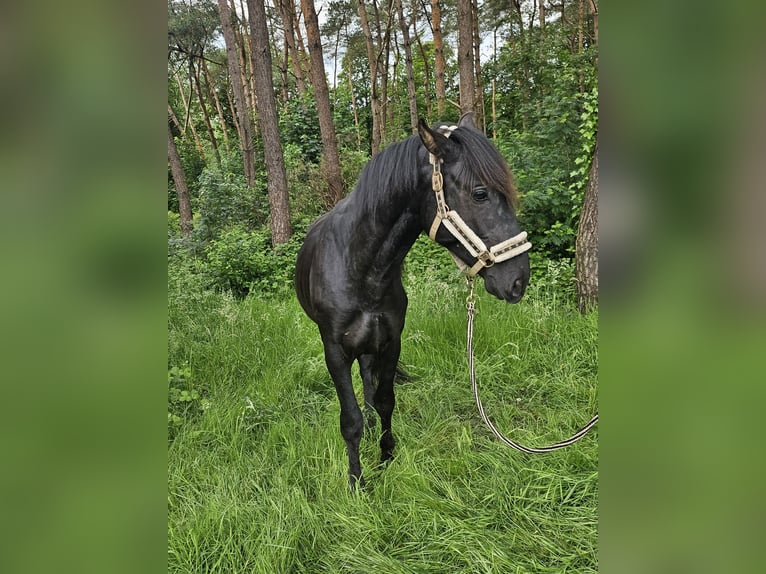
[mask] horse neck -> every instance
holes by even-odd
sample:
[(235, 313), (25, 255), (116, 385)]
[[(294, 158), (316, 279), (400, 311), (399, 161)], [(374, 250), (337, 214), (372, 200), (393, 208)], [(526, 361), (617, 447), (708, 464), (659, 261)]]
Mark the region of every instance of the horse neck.
[(402, 261), (423, 229), (420, 214), (430, 184), (422, 174), (416, 153), (406, 153), (413, 148), (395, 148), (389, 148), (395, 160), (388, 165), (387, 157), (377, 158), (381, 165), (375, 165), (371, 171), (363, 175), (359, 184), (365, 186), (364, 193), (356, 198), (355, 212), (352, 216), (352, 232), (365, 255), (366, 267), (363, 272), (368, 276), (377, 278), (400, 268)]

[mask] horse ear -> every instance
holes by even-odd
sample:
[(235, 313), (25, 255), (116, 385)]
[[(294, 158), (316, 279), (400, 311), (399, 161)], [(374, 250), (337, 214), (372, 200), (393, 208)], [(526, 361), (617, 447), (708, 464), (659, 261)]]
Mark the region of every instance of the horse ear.
[(422, 118), (418, 121), (418, 133), (423, 144), (430, 153), (439, 158), (443, 158), (447, 150), (448, 140), (446, 137), (439, 133), (430, 129)]
[(473, 112), (467, 112), (461, 116), (458, 122), (458, 127), (467, 127), (473, 129), (477, 129), (476, 124), (475, 126), (474, 116)]

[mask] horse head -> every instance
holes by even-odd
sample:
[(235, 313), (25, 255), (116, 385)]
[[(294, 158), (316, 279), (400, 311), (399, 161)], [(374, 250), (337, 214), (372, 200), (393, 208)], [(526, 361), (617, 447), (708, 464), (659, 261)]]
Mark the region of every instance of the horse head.
[(476, 128), (471, 114), (465, 114), (455, 126), (438, 126), (430, 129), (421, 119), (418, 128), (420, 139), (429, 153), (433, 170), (432, 185), (433, 193), (426, 194), (429, 199), (423, 204), (422, 219), (424, 228), (432, 239), (447, 248), (468, 275), (479, 275), (483, 277), (487, 291), (500, 299), (514, 304), (521, 299), (529, 281), (530, 266), (527, 251), (531, 246), (520, 228), (515, 212), (516, 194), (507, 164), (495, 146)]

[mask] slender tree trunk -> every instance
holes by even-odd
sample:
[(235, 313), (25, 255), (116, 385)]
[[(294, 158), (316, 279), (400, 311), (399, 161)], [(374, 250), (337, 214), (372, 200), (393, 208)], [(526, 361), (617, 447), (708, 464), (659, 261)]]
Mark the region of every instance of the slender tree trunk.
[[(584, 47), (584, 0), (578, 0), (578, 54), (582, 54)], [(580, 93), (585, 94), (585, 85), (583, 72), (581, 67), (578, 72), (579, 77)]]
[(178, 87), (182, 103), (184, 107), (184, 114), (185, 116), (182, 133), (185, 133), (186, 127), (188, 126), (192, 132), (193, 137), (196, 149), (201, 153), (204, 151), (199, 137), (194, 126), (194, 122), (190, 120), (190, 101), (186, 98), (183, 86), (177, 72), (174, 76)]
[(253, 131), (242, 78), (235, 32), (229, 7), (227, 0), (218, 0), (223, 32), (226, 45), (229, 71), (234, 94), (234, 102), (240, 127), (240, 147), (243, 159), (245, 177), (248, 187), (252, 188), (255, 184), (255, 163), (253, 145)]
[(370, 69), (370, 86), (371, 108), (372, 122), (371, 145), (371, 151), (372, 155), (377, 154), (380, 148), (381, 137), (380, 104), (378, 85), (378, 62), (368, 17), (367, 10), (364, 0), (358, 0), (358, 8), (361, 26), (365, 39), (366, 48)]
[(305, 77), (302, 64), (303, 60), (296, 45), (296, 33), (294, 23), (296, 18), (295, 7), (293, 0), (276, 0), (277, 7), (283, 24), (285, 43), (288, 52), (296, 82), (297, 91), (302, 97), (306, 92)]
[(272, 72), (272, 62), (265, 10), (264, 0), (246, 0), (249, 14), (250, 37), (253, 43), (251, 47), (251, 67), (254, 72), (256, 99), (264, 149), (264, 157), (267, 176), (267, 187), (271, 218), (272, 244), (276, 245), (287, 242), (291, 234), (288, 187), (282, 147), (279, 135), (277, 107), (274, 95)]
[(171, 171), (175, 186), (179, 205), (180, 225), (183, 237), (187, 238), (193, 230), (193, 220), (188, 189), (181, 161), (173, 136), (169, 122), (168, 125), (168, 159), (171, 167)]
[(311, 71), (323, 145), (324, 165), (326, 172), (329, 195), (333, 204), (340, 200), (343, 196), (344, 189), (340, 166), (340, 162), (326, 78), (318, 19), (313, 0), (300, 0), (305, 23), (311, 62)]
[(497, 139), (497, 121), (496, 98), (496, 82), (493, 77), (491, 87), (492, 85), (492, 136), (494, 141), (498, 140)]
[(539, 24), (542, 32), (544, 32), (546, 23), (545, 16), (545, 0), (538, 0), (539, 20)]
[[(524, 57), (524, 63), (521, 70), (521, 77), (519, 82), (522, 102), (526, 104), (530, 102), (529, 85), (529, 80), (530, 74), (528, 60)], [(523, 54), (526, 49), (526, 35), (524, 31), (524, 23), (520, 0), (512, 0), (515, 7), (519, 25), (518, 42), (517, 47)], [(520, 115), (522, 124), (522, 130), (526, 130), (528, 122), (526, 113), (522, 111)]]
[(484, 108), (483, 85), (481, 70), (480, 49), (481, 41), (479, 33), (479, 23), (478, 0), (472, 0), (472, 33), (474, 46), (473, 47), (475, 82), (475, 102), (474, 106), (475, 116), (475, 123), (486, 134), (486, 128)]
[(597, 45), (598, 43), (598, 5), (597, 0), (589, 0), (590, 9), (593, 17), (594, 25), (594, 40)]
[(229, 81), (227, 85), (226, 94), (229, 107), (232, 117), (235, 129), (236, 132), (241, 139), (242, 130), (240, 125), (238, 119), (237, 111), (233, 101), (232, 96), (231, 90), (228, 89), (228, 84), (232, 83)]
[(205, 60), (204, 57), (201, 62), (207, 85), (209, 96), (212, 95), (213, 102), (214, 102), (221, 126), (225, 149), (228, 153), (230, 150), (230, 144), (228, 135), (228, 131), (225, 118), (217, 91), (213, 83), (212, 78)]
[(194, 65), (193, 60), (189, 60), (190, 73), (194, 79), (197, 90), (198, 100), (203, 113), (203, 116), (209, 136), (218, 168), (221, 169), (221, 160), (216, 137), (212, 125), (204, 98), (200, 78), (199, 69)]
[(346, 58), (348, 65), (348, 83), (353, 114), (357, 141), (357, 150), (361, 151), (362, 147), (361, 135), (361, 131), (357, 107), (355, 98), (354, 87), (352, 77), (351, 58)]
[(399, 16), (399, 22), (402, 33), (402, 37), (405, 55), (405, 63), (409, 104), (409, 109), (411, 125), (411, 130), (413, 134), (417, 134), (418, 118), (416, 91), (414, 77), (412, 56), (411, 41), (409, 32), (410, 24), (405, 20), (403, 11), (402, 0), (397, 0), (397, 5)]
[(431, 67), (429, 63), (430, 57), (427, 56), (418, 31), (417, 8), (417, 0), (412, 0), (411, 6), (412, 22), (412, 28), (417, 45), (421, 56), (424, 69), (423, 94), (426, 106), (426, 117), (431, 117), (433, 112), (432, 108), (431, 87)]
[(590, 169), (588, 184), (580, 217), (575, 247), (577, 298), (579, 310), (583, 313), (597, 304), (598, 300), (598, 140), (594, 149), (594, 153)]
[(473, 45), (473, 19), (472, 0), (457, 0), (458, 18), (458, 63), (459, 75), (460, 109), (462, 114), (474, 111), (476, 102)]
[(172, 108), (168, 102), (168, 115), (178, 131), (180, 133), (183, 135), (183, 128), (175, 113)]
[(293, 21), (293, 28), (295, 35), (297, 49), (302, 68), (305, 72), (303, 75), (305, 80), (308, 73), (308, 78), (310, 82), (310, 73), (311, 60), (305, 45), (301, 29), (299, 17), (299, 12), (295, 10), (294, 0), (283, 0), (287, 3), (292, 15)]
[(443, 37), (441, 27), (441, 12), (439, 0), (431, 0), (432, 14), (432, 21), (434, 49), (435, 82), (435, 86), (437, 105), (437, 113), (440, 118), (444, 117), (446, 106), (446, 82), (445, 78), (446, 70), (446, 65), (444, 56)]
[(389, 100), (388, 96), (389, 90), (389, 73), (391, 49), (391, 41), (392, 19), (394, 14), (393, 5), (394, 0), (388, 0), (388, 14), (385, 30), (381, 26), (380, 12), (375, 3), (376, 26), (380, 49), (378, 56), (378, 67), (380, 79), (380, 108), (381, 118), (380, 123), (381, 141), (381, 145), (385, 145), (388, 140), (388, 115), (390, 111)]

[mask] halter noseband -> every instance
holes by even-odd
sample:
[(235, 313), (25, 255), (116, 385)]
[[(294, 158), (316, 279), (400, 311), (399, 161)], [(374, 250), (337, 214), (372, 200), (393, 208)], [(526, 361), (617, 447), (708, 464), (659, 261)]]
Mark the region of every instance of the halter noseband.
[[(471, 278), (481, 271), (481, 269), (512, 258), (525, 252), (531, 248), (531, 244), (527, 239), (527, 233), (523, 231), (517, 235), (488, 248), (478, 236), (464, 221), (456, 211), (450, 210), (446, 203), (443, 188), (443, 177), (440, 168), (442, 161), (433, 154), (429, 154), (429, 160), (433, 166), (432, 185), (436, 200), (436, 213), (429, 232), (429, 237), (435, 241), (436, 233), (442, 224), (466, 249), (478, 261), (471, 267), (454, 254), (450, 252), (458, 267)], [(443, 125), (436, 129), (448, 138), (458, 126), (452, 125)]]

